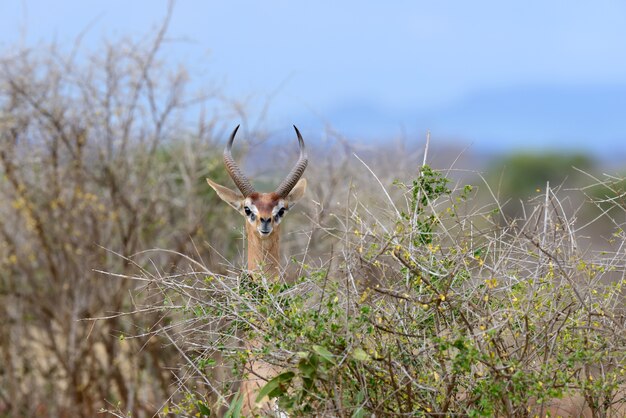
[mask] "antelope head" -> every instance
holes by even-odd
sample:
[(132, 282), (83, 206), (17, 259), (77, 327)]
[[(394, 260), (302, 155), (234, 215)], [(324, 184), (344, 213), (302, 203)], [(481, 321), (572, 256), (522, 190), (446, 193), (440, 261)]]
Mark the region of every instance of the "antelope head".
[(308, 162), (303, 139), (298, 129), (294, 126), (299, 143), (300, 151), (299, 159), (286, 178), (280, 184), (275, 191), (268, 193), (260, 193), (255, 190), (248, 179), (242, 172), (232, 157), (231, 150), (239, 126), (237, 126), (232, 133), (225, 148), (223, 157), (227, 171), (239, 190), (238, 192), (218, 184), (209, 179), (206, 179), (209, 185), (215, 190), (219, 197), (245, 217), (247, 222), (261, 239), (268, 238), (280, 223), (286, 214), (304, 194), (306, 187), (306, 179), (301, 178)]

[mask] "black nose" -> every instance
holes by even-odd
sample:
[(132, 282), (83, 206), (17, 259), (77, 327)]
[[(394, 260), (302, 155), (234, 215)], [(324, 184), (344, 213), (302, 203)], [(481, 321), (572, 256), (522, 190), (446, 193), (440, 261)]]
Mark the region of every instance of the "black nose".
[(259, 218), (261, 222), (261, 226), (260, 231), (263, 233), (268, 233), (270, 232), (271, 224), (271, 218)]

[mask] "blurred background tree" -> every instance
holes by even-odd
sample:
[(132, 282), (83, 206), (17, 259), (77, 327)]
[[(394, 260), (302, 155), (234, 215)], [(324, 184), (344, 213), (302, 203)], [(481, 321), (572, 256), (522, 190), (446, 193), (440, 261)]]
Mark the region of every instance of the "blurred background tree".
[[(123, 275), (129, 268), (154, 263), (167, 271), (174, 271), (181, 259), (177, 253), (197, 254), (218, 269), (223, 268), (213, 260), (214, 250), (236, 259), (236, 234), (221, 220), (223, 205), (218, 205), (203, 181), (206, 176), (218, 179), (225, 176), (215, 138), (221, 136), (218, 116), (202, 114), (192, 126), (187, 118), (190, 106), (215, 100), (215, 94), (194, 97), (185, 91), (188, 80), (185, 70), (167, 71), (158, 57), (166, 25), (154, 36), (142, 41), (126, 39), (110, 44), (85, 60), (54, 46), (22, 51), (0, 59), (0, 199), (0, 286), (0, 358), (0, 416), (22, 416), (91, 417), (104, 406), (118, 403), (135, 416), (153, 416), (169, 393), (177, 374), (169, 369), (177, 352), (153, 340), (150, 331), (168, 321), (157, 312), (145, 312), (140, 316), (124, 316), (136, 303), (131, 297), (142, 283), (104, 278), (96, 270), (113, 271)], [(140, 254), (143, 250), (160, 247), (173, 251), (167, 254)], [(149, 288), (141, 297), (150, 297)], [(95, 322), (89, 318), (107, 318)]]
[(530, 198), (544, 192), (548, 181), (552, 189), (566, 189), (575, 187), (580, 185), (586, 176), (580, 171), (591, 171), (595, 169), (596, 163), (590, 156), (582, 154), (574, 154), (565, 152), (544, 154), (536, 153), (517, 153), (497, 158), (490, 162), (487, 171), (486, 179), (502, 202), (507, 202), (503, 207), (503, 215), (512, 218), (521, 217), (523, 210), (522, 205)]

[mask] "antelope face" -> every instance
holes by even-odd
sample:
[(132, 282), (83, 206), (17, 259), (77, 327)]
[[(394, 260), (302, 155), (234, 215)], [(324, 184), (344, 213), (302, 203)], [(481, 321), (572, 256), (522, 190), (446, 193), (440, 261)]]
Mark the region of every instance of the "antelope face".
[(268, 238), (280, 223), (287, 212), (303, 195), (306, 189), (306, 179), (300, 179), (307, 164), (307, 159), (304, 147), (304, 142), (298, 130), (294, 125), (300, 145), (300, 158), (290, 173), (273, 193), (262, 193), (256, 192), (249, 181), (243, 174), (232, 158), (230, 151), (238, 126), (233, 132), (224, 152), (224, 161), (228, 172), (240, 191), (240, 193), (218, 184), (209, 179), (206, 180), (212, 188), (216, 191), (219, 197), (244, 216), (248, 224), (252, 226), (255, 233), (262, 238)]
[(303, 195), (306, 187), (306, 180), (301, 178), (296, 185), (286, 198), (282, 198), (275, 193), (255, 193), (244, 199), (243, 203), (242, 212), (248, 223), (252, 225), (261, 238), (267, 237), (271, 234), (275, 227), (279, 225), (289, 208), (295, 204)]
[(255, 192), (247, 197), (207, 179), (208, 183), (217, 192), (219, 197), (240, 213), (253, 228), (256, 233), (262, 238), (267, 238), (281, 222), (284, 217), (287, 213), (301, 198), (304, 194), (307, 184), (306, 179), (300, 179), (286, 197), (282, 198), (274, 192), (270, 193), (261, 193)]

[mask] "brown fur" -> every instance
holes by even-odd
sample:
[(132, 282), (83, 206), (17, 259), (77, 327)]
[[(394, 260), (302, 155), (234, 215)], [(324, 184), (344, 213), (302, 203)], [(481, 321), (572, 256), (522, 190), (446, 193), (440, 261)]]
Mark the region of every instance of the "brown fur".
[(261, 237), (256, 230), (256, 226), (246, 222), (246, 231), (248, 239), (247, 243), (248, 247), (248, 256), (247, 258), (248, 270), (253, 271), (261, 271), (269, 278), (277, 278), (279, 271), (280, 225), (275, 225), (271, 234), (266, 237)]
[[(262, 237), (257, 231), (256, 226), (246, 222), (246, 230), (248, 250), (247, 264), (250, 271), (262, 271), (267, 278), (277, 278), (280, 270), (279, 261), (280, 239), (280, 225), (273, 225), (273, 231), (266, 237)], [(243, 395), (243, 401), (242, 416), (251, 416), (256, 409), (269, 413), (273, 410), (273, 402), (266, 401), (256, 406), (256, 395), (264, 385), (277, 371), (270, 365), (261, 361), (249, 363), (250, 377), (241, 383), (240, 390)], [(272, 211), (280, 198), (271, 194), (256, 194), (249, 196), (259, 212), (259, 217), (267, 218), (272, 216)], [(251, 349), (255, 348), (256, 343), (252, 341), (247, 343), (246, 348)]]
[[(247, 196), (258, 211), (258, 215), (254, 223), (245, 220), (248, 250), (247, 267), (250, 272), (260, 272), (269, 280), (277, 280), (280, 274), (280, 224), (276, 224), (272, 212), (282, 197), (275, 193), (261, 193), (255, 192)], [(271, 416), (275, 411), (274, 403), (266, 400), (257, 405), (255, 401), (259, 391), (267, 381), (279, 371), (264, 361), (256, 361), (249, 364), (247, 368), (250, 373), (248, 380), (242, 382), (240, 388), (243, 398), (242, 416), (253, 416), (255, 412)], [(219, 197), (240, 213), (245, 216), (243, 207), (245, 198), (236, 192), (207, 179), (208, 184), (218, 193)], [(284, 204), (287, 209), (301, 198), (306, 188), (306, 179), (301, 179), (285, 199)], [(261, 218), (271, 219), (272, 231), (266, 236), (261, 235), (256, 228)], [(260, 345), (259, 341), (248, 341), (243, 344), (245, 349), (253, 351)]]
[(265, 218), (271, 216), (273, 208), (275, 207), (280, 199), (280, 196), (273, 192), (271, 193), (261, 193), (255, 192), (249, 196), (253, 203), (259, 211), (259, 215)]

